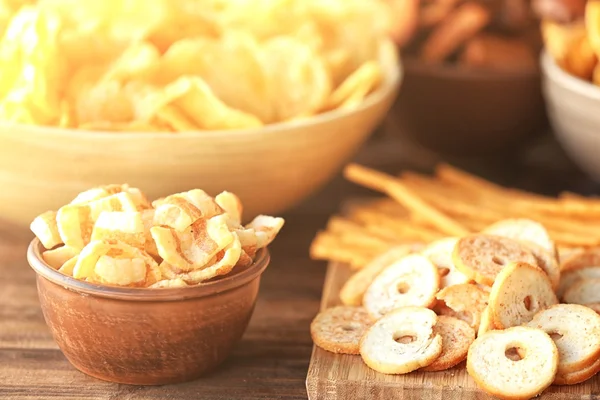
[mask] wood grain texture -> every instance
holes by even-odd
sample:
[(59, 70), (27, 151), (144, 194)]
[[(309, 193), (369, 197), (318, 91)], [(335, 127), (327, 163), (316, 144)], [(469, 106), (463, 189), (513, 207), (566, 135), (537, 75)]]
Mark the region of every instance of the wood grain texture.
[[(379, 373), (367, 367), (359, 356), (333, 354), (314, 346), (307, 376), (307, 390), (310, 400), (332, 400), (362, 398), (388, 400), (400, 399), (405, 400), (475, 400), (496, 399), (479, 389), (467, 373), (463, 363), (446, 371), (434, 372), (423, 372), (419, 371), (404, 375), (387, 375)], [(545, 391), (540, 400), (579, 400), (600, 398), (600, 376), (597, 376), (582, 384), (571, 386), (554, 386)], [(338, 294), (342, 286), (352, 272), (347, 266), (333, 262), (329, 267), (326, 275), (321, 304), (321, 310), (341, 304)]]

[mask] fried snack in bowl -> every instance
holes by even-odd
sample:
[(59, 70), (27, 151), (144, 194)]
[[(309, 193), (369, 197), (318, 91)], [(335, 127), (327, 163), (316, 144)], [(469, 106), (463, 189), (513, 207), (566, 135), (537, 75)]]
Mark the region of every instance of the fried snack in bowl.
[[(101, 379), (125, 384), (158, 385), (192, 380), (213, 369), (225, 359), (246, 328), (256, 301), (261, 275), (269, 263), (268, 247), (285, 223), (281, 218), (261, 216), (242, 226), (242, 204), (235, 194), (225, 191), (214, 198), (198, 189), (172, 195), (150, 203), (142, 192), (127, 185), (109, 185), (91, 189), (79, 194), (67, 207), (77, 210), (75, 218), (63, 219), (59, 229), (57, 212), (47, 212), (35, 219), (31, 227), (38, 237), (30, 244), (27, 255), (30, 266), (35, 270), (42, 311), (56, 342), (69, 361), (82, 372)], [(114, 196), (132, 199), (133, 210), (123, 210), (123, 203)], [(65, 238), (76, 238), (77, 247), (66, 244)]]

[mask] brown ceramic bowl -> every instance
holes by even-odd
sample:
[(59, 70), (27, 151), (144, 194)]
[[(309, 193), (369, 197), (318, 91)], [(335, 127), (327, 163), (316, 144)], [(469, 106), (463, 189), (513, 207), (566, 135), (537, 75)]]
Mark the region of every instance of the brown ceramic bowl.
[(429, 65), (408, 57), (404, 57), (405, 76), (402, 90), (393, 110), (394, 116), (402, 128), (402, 132), (429, 149), (452, 155), (478, 155), (500, 150), (505, 150), (544, 130), (547, 124), (542, 96), (539, 70), (512, 72), (475, 70), (448, 64), (440, 65)]
[(270, 261), (267, 249), (261, 250), (252, 266), (224, 278), (192, 287), (167, 289), (121, 288), (92, 284), (63, 275), (45, 264), (41, 258), (41, 246), (37, 238), (29, 246), (27, 257), (30, 265), (37, 272), (37, 288), (43, 314), (56, 342), (68, 360), (79, 370), (98, 379), (127, 384), (154, 385), (182, 382), (195, 379), (219, 365), (226, 358), (243, 334), (251, 317), (258, 293), (260, 277)]

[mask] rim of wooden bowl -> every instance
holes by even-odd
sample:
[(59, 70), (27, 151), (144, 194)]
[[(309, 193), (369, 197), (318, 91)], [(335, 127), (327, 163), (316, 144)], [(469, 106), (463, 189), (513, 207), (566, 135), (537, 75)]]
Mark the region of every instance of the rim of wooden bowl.
[(39, 239), (34, 238), (27, 249), (27, 260), (32, 269), (40, 276), (55, 284), (79, 293), (116, 300), (133, 301), (179, 301), (189, 299), (212, 296), (242, 286), (260, 276), (269, 264), (270, 256), (268, 249), (264, 248), (259, 251), (253, 264), (247, 268), (216, 280), (198, 284), (193, 286), (177, 288), (159, 288), (155, 289), (143, 288), (128, 288), (89, 283), (63, 274), (54, 269), (44, 262), (41, 255), (43, 249)]

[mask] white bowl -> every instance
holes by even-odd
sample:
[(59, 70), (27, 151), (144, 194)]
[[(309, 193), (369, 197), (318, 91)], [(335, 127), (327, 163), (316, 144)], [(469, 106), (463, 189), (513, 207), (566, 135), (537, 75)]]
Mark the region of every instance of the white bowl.
[(556, 136), (572, 160), (594, 179), (600, 182), (600, 87), (571, 75), (560, 68), (545, 51), (541, 57), (541, 61), (543, 76), (543, 89), (550, 121)]

